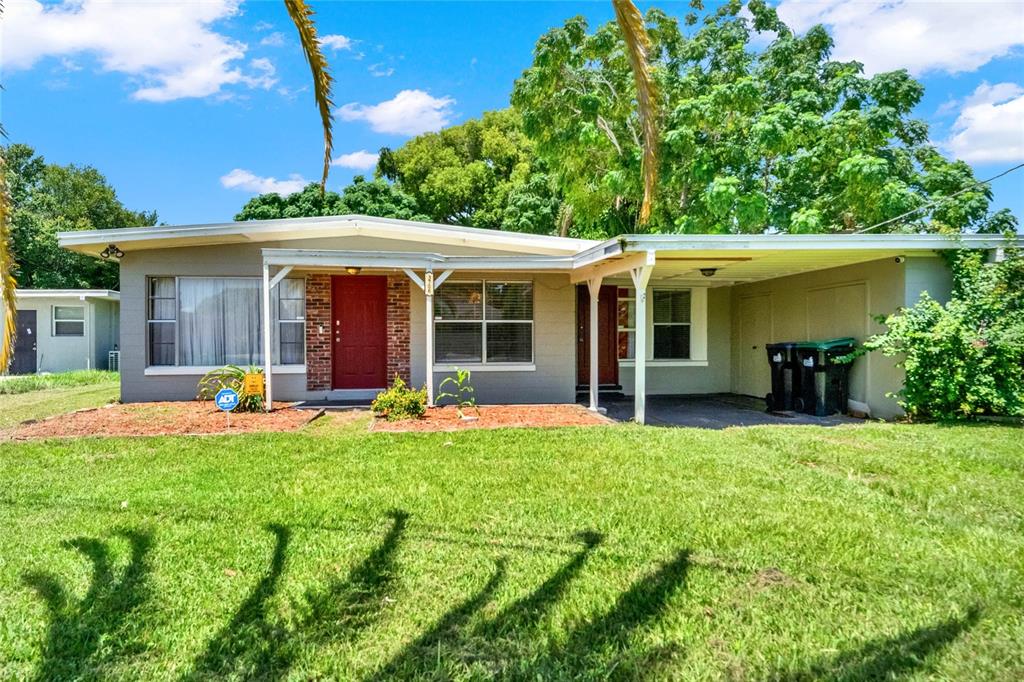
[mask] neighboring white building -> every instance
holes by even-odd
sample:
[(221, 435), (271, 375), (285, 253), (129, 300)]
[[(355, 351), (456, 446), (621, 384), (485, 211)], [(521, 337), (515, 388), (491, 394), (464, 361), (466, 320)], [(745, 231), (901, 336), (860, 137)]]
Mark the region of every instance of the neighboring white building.
[(16, 317), (17, 339), (13, 362), (7, 373), (14, 374), (48, 373), (84, 369), (108, 369), (109, 352), (118, 348), (120, 295), (117, 291), (62, 289), (18, 289), (16, 293), (17, 306)]

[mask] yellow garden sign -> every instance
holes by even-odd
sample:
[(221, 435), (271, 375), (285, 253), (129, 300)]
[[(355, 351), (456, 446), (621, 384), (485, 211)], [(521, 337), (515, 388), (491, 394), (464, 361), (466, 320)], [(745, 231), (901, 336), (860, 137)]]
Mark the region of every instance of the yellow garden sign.
[(264, 395), (264, 375), (257, 373), (246, 373), (243, 382), (243, 393), (251, 395)]

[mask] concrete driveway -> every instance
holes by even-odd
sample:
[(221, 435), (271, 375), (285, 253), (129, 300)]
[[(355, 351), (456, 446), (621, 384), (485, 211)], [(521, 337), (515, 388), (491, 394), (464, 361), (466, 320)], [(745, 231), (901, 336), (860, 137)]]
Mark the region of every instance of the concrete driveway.
[[(820, 417), (796, 413), (779, 414), (766, 412), (763, 400), (732, 394), (711, 394), (690, 396), (648, 396), (646, 407), (647, 424), (653, 426), (695, 427), (699, 428), (720, 429), (736, 426), (800, 424), (807, 425), (829, 426), (863, 423), (863, 420), (843, 415)], [(633, 417), (633, 401), (630, 396), (615, 398), (602, 398), (601, 406), (606, 408), (608, 416), (618, 421), (631, 421)]]

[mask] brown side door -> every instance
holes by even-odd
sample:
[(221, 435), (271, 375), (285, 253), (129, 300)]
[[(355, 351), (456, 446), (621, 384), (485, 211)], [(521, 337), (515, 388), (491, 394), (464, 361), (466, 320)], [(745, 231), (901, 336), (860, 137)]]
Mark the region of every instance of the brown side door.
[[(618, 385), (617, 335), (617, 287), (610, 285), (601, 286), (598, 301), (598, 375), (599, 385)], [(580, 284), (577, 288), (577, 382), (579, 386), (590, 385), (590, 300), (588, 287)]]

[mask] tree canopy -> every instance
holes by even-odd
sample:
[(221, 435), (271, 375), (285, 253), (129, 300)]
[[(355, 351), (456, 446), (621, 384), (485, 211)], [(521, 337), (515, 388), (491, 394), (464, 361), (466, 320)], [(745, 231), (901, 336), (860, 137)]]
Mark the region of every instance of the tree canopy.
[(382, 179), (367, 180), (362, 176), (355, 176), (352, 183), (340, 193), (330, 191), (322, 192), (319, 183), (310, 183), (302, 190), (283, 197), (275, 193), (262, 194), (249, 200), (235, 217), (236, 221), (356, 214), (370, 215), (379, 217), (415, 220), (429, 220), (428, 216), (418, 211), (415, 200), (396, 186)]
[(12, 248), (17, 266), (15, 277), (20, 288), (96, 288), (117, 289), (119, 282), (118, 265), (61, 249), (57, 242), (57, 233), (64, 231), (102, 229), (154, 225), (158, 221), (156, 212), (138, 212), (127, 209), (118, 199), (115, 191), (99, 171), (88, 166), (49, 164), (28, 145), (12, 144), (4, 149), (6, 181), (12, 204), (11, 224)]
[[(749, 3), (750, 16), (741, 15), (742, 3), (735, 0), (701, 18), (691, 12), (681, 23), (657, 8), (645, 14), (652, 45), (649, 56), (660, 99), (659, 184), (650, 231), (699, 233), (816, 232), (854, 231), (891, 219), (975, 182), (967, 163), (946, 160), (929, 141), (927, 125), (910, 114), (923, 95), (923, 86), (902, 70), (865, 77), (861, 63), (830, 61), (832, 39), (820, 25), (801, 36), (793, 33), (762, 0)], [(538, 40), (532, 65), (515, 84), (512, 99), (540, 158), (557, 171), (553, 180), (575, 212), (576, 232), (589, 235), (634, 231), (641, 194), (641, 132), (635, 106), (636, 95), (627, 51), (614, 22), (590, 32), (583, 17), (575, 17)], [(987, 228), (990, 189), (980, 187), (888, 227), (892, 229), (971, 230)], [(761, 50), (751, 42), (758, 36), (775, 38)]]
[(530, 232), (551, 233), (554, 229), (559, 203), (555, 198), (542, 162), (538, 160), (514, 110), (484, 112), (482, 119), (473, 119), (437, 132), (419, 135), (395, 150), (383, 149), (377, 171), (384, 177), (395, 182), (415, 199), (419, 208), (434, 222)]

